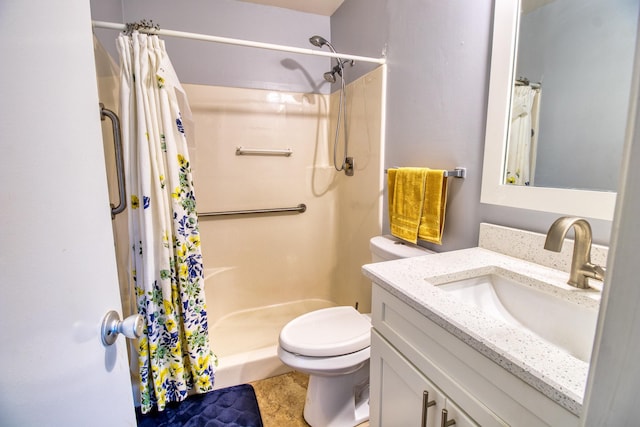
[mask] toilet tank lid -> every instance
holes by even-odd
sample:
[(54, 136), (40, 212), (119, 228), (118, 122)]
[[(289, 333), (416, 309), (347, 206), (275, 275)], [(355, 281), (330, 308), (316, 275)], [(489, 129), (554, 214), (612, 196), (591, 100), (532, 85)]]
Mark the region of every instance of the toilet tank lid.
[(339, 306), (318, 310), (304, 314), (294, 319), (284, 326), (280, 333), (279, 342), (280, 346), (288, 352), (304, 356), (319, 357), (328, 357), (344, 355), (365, 349), (370, 346), (370, 334), (371, 324), (369, 319), (350, 306)]
[(370, 239), (370, 249), (372, 253), (380, 255), (383, 259), (400, 259), (426, 255), (434, 253), (433, 251), (402, 240), (390, 235), (383, 235), (381, 236), (375, 236)]

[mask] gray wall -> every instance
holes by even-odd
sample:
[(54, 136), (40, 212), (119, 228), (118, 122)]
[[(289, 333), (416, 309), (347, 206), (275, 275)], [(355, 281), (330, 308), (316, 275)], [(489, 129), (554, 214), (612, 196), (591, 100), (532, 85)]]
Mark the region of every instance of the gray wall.
[[(372, 43), (371, 54), (386, 50), (388, 57), (388, 101), (385, 167), (404, 166), (422, 166), (440, 168), (466, 167), (469, 175), (465, 180), (451, 180), (443, 246), (423, 244), (437, 251), (452, 250), (476, 245), (481, 221), (546, 233), (550, 225), (560, 215), (480, 204), (480, 194), (490, 59), (493, 2), (456, 0), (347, 0), (331, 18), (331, 31), (335, 45), (364, 50), (365, 43)], [(594, 242), (608, 243), (611, 225), (610, 221), (590, 220), (594, 230)], [(388, 220), (385, 215), (385, 228), (388, 232)]]
[[(178, 3), (168, 0), (92, 0), (93, 19), (132, 21), (144, 18), (152, 19), (165, 28), (304, 47), (309, 47), (308, 37), (314, 34), (330, 37), (338, 51), (377, 57), (386, 52), (388, 59), (388, 97), (385, 166), (467, 167), (468, 177), (464, 180), (451, 180), (443, 246), (424, 244), (438, 251), (476, 246), (480, 221), (544, 232), (559, 215), (481, 204), (480, 194), (488, 86), (493, 1), (487, 0), (346, 0), (331, 18), (230, 0), (191, 0)], [(247, 48), (221, 46), (211, 43), (166, 38), (168, 49), (181, 80), (186, 83), (327, 92), (330, 86), (322, 81), (322, 74), (330, 68), (330, 59), (268, 52)], [(609, 221), (591, 220), (595, 242), (608, 244), (611, 225)], [(360, 63), (346, 71), (350, 81), (371, 70), (372, 65)], [(110, 48), (117, 32), (96, 30), (104, 44)], [(384, 229), (389, 230), (386, 214)]]
[[(365, 2), (350, 0), (346, 0), (338, 10), (331, 18), (331, 37), (332, 43), (338, 52), (342, 52), (378, 58), (385, 56), (388, 37), (387, 13), (385, 0), (370, 0)], [(347, 67), (345, 72), (346, 82), (352, 82), (379, 65), (370, 63), (356, 62), (353, 67)], [(339, 82), (335, 82), (333, 92), (339, 88)], [(362, 12), (365, 7), (366, 12)]]
[[(92, 18), (96, 20), (126, 23), (149, 19), (167, 29), (314, 49), (307, 39), (315, 34), (330, 38), (330, 21), (329, 17), (233, 0), (185, 0), (178, 2), (171, 0), (91, 0)], [(166, 46), (177, 74), (183, 83), (201, 84), (303, 92), (330, 93), (330, 85), (323, 80), (322, 74), (330, 69), (330, 58), (279, 52), (260, 49), (165, 37)], [(115, 43), (118, 31), (97, 29), (95, 33), (117, 62)]]
[[(469, 247), (477, 244), (479, 224), (479, 203), (486, 103), (491, 15), (491, 2), (403, 0), (347, 0), (331, 18), (332, 34), (335, 44), (352, 49), (367, 43), (375, 43), (374, 51), (386, 50), (388, 61), (388, 93), (385, 167), (418, 166), (441, 168), (467, 167), (468, 179), (450, 179), (448, 205), (443, 246), (424, 245), (438, 251)], [(385, 229), (388, 230), (388, 216), (385, 215)]]

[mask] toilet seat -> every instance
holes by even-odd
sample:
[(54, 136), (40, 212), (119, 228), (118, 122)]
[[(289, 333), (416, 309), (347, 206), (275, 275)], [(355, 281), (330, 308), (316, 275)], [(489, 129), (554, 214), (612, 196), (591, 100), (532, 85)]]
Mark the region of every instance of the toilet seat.
[(298, 355), (312, 357), (330, 357), (344, 355), (362, 350), (370, 346), (370, 333), (371, 325), (369, 319), (350, 306), (339, 306), (313, 311), (300, 316), (286, 324), (281, 331), (279, 339), (280, 347), (286, 351)]

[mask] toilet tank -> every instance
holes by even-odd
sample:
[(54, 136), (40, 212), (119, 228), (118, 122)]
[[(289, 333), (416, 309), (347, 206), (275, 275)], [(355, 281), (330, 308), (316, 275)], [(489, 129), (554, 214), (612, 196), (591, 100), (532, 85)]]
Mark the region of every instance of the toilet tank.
[(402, 240), (390, 235), (383, 235), (381, 236), (376, 236), (370, 239), (370, 250), (372, 257), (372, 262), (379, 262), (426, 255), (434, 253), (434, 252), (419, 246)]

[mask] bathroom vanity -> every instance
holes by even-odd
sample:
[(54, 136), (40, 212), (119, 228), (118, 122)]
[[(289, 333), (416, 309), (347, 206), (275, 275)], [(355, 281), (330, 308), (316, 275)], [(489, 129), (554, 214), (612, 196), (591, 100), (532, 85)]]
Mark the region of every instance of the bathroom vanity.
[[(556, 258), (544, 252), (531, 256), (531, 248), (518, 248), (518, 244), (508, 245), (509, 251), (533, 259), (537, 262), (502, 254), (492, 242), (506, 241), (503, 233), (516, 233), (518, 243), (531, 238), (535, 248), (544, 236), (526, 232), (524, 238), (516, 230), (484, 224), (481, 228), (481, 247), (363, 266), (364, 274), (373, 281), (371, 365), (371, 425), (470, 426), (578, 426), (582, 406), (600, 298), (598, 289), (583, 290), (567, 285), (566, 258), (571, 256), (570, 247)], [(497, 309), (494, 303), (499, 297), (505, 304)], [(606, 256), (606, 251), (599, 254), (596, 248), (595, 256)], [(514, 323), (509, 317), (511, 313), (518, 320)]]

